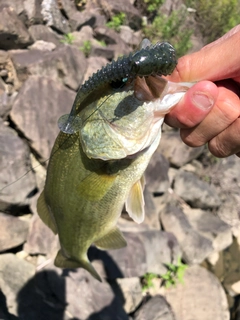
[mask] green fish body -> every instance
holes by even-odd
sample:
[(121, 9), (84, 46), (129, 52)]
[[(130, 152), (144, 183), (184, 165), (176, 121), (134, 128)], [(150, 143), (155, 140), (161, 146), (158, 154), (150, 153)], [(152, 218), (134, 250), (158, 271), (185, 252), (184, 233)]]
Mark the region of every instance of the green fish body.
[(72, 134), (60, 132), (55, 142), (49, 162), (45, 187), (38, 201), (37, 208), (40, 217), (59, 237), (61, 247), (55, 259), (55, 265), (62, 268), (74, 268), (81, 267), (86, 269), (97, 279), (101, 281), (100, 277), (89, 261), (87, 255), (88, 248), (94, 243), (99, 249), (116, 249), (126, 246), (126, 242), (121, 232), (116, 225), (124, 204), (129, 214), (138, 224), (144, 220), (144, 202), (143, 193), (144, 183), (143, 174), (150, 160), (160, 141), (161, 135), (161, 126), (165, 115), (174, 103), (161, 104), (161, 99), (145, 102), (136, 98), (133, 90), (120, 90), (115, 92), (109, 87), (96, 95), (92, 95), (79, 115), (79, 131)]

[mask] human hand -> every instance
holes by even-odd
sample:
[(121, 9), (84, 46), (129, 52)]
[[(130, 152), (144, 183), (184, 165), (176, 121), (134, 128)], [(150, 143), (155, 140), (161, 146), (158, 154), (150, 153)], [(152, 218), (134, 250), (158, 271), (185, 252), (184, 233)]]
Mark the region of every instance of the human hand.
[(174, 82), (198, 82), (189, 89), (182, 99), (171, 111), (165, 118), (165, 122), (171, 126), (180, 128), (180, 134), (183, 141), (188, 145), (194, 147), (200, 146), (208, 143), (209, 150), (214, 155), (218, 157), (225, 157), (234, 154), (240, 157), (240, 103), (239, 99), (240, 95), (240, 57), (239, 53), (240, 43), (240, 24), (219, 39), (204, 47), (199, 51), (189, 55), (184, 56), (178, 60), (178, 64), (172, 75), (167, 79)]

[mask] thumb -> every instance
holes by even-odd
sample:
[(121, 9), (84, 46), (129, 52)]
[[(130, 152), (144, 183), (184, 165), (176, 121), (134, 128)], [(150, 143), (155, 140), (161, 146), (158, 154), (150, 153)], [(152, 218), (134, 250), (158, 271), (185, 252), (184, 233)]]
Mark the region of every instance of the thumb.
[(218, 94), (218, 88), (213, 82), (209, 81), (202, 81), (197, 83), (188, 90), (181, 100), (172, 109), (169, 114), (167, 114), (165, 118), (165, 122), (169, 125), (173, 127), (180, 128), (192, 128), (199, 124), (206, 116), (210, 111), (214, 104), (217, 98)]

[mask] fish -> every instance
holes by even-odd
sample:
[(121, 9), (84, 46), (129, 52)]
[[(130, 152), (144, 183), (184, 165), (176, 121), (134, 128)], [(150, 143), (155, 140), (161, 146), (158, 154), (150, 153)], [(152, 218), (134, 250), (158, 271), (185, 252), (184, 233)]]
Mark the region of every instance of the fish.
[(69, 115), (60, 120), (60, 124), (64, 124), (57, 137), (52, 150), (48, 166), (45, 185), (37, 203), (37, 211), (43, 222), (59, 237), (60, 247), (54, 262), (57, 267), (64, 268), (84, 268), (96, 279), (101, 282), (101, 278), (89, 260), (87, 254), (89, 247), (93, 244), (101, 250), (118, 249), (127, 245), (123, 235), (117, 226), (117, 222), (121, 214), (124, 205), (130, 217), (137, 223), (143, 222), (145, 213), (143, 192), (145, 183), (144, 178), (144, 172), (161, 139), (161, 128), (165, 115), (179, 100), (190, 86), (189, 84), (175, 84), (170, 82), (158, 75), (150, 73), (147, 77), (138, 75), (123, 81), (115, 88), (116, 83), (106, 81), (95, 90), (91, 90), (82, 100), (80, 105), (76, 106), (79, 100), (75, 100), (73, 108), (77, 121), (73, 123), (75, 129), (69, 131), (71, 124)]

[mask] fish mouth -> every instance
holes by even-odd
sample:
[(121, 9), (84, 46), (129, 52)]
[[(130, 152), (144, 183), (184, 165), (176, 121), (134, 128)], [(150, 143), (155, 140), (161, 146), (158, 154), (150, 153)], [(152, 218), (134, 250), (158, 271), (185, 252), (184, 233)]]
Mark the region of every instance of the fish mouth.
[(166, 88), (168, 81), (160, 76), (156, 75), (151, 75), (153, 76), (141, 77), (137, 77), (134, 81), (134, 94), (137, 99), (141, 101), (148, 102), (153, 101), (160, 98), (164, 93), (164, 89)]

